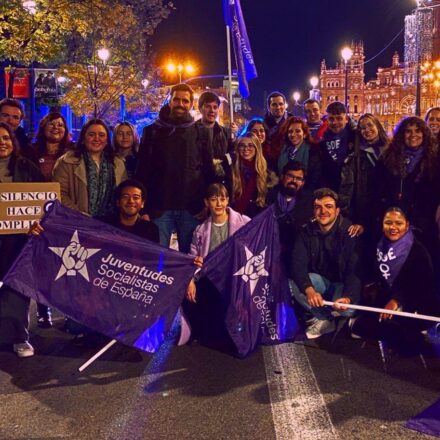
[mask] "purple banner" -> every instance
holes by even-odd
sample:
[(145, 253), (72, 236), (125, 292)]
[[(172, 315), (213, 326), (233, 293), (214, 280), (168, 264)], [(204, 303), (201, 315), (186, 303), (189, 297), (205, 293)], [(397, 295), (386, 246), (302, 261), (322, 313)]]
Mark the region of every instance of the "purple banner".
[(207, 256), (202, 271), (206, 275), (222, 294), (227, 304), (226, 326), (240, 356), (244, 357), (256, 348), (256, 344), (275, 344), (293, 339), (298, 329), (298, 324), (293, 309), (287, 277), (281, 259), (278, 224), (275, 218), (274, 206), (273, 205), (239, 230), (235, 234)]
[(254, 79), (258, 76), (247, 32), (241, 7), (240, 0), (223, 0), (224, 13), (226, 25), (230, 27), (236, 62), (238, 72), (239, 86), (240, 93), (245, 99), (250, 95), (248, 81)]
[(419, 432), (438, 437), (440, 437), (440, 400), (431, 406), (424, 410), (423, 412), (412, 418), (406, 423), (405, 427)]
[(38, 237), (31, 237), (3, 281), (14, 289), (39, 302), (56, 308), (76, 321), (123, 343), (150, 352), (156, 351), (164, 340), (182, 301), (188, 284), (194, 273), (193, 257), (163, 247), (98, 221), (63, 206), (56, 201), (42, 221), (44, 232)]

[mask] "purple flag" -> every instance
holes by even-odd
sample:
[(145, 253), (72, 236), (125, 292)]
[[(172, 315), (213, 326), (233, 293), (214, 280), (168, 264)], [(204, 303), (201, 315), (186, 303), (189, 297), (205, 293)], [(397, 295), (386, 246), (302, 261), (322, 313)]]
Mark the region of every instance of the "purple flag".
[(38, 237), (31, 237), (4, 279), (4, 283), (36, 301), (56, 308), (75, 320), (122, 343), (150, 352), (156, 351), (165, 338), (182, 301), (188, 284), (194, 273), (193, 257), (171, 250), (105, 224), (55, 202), (42, 221), (44, 232)]
[(405, 426), (410, 429), (433, 436), (440, 437), (440, 400), (439, 400), (419, 414), (408, 421)]
[(246, 99), (250, 95), (249, 90), (248, 81), (254, 79), (258, 76), (245, 24), (241, 7), (240, 0), (223, 0), (224, 13), (225, 19), (225, 24), (230, 27), (238, 73), (239, 85), (240, 94)]
[(227, 304), (227, 311), (225, 321), (228, 332), (237, 348), (239, 355), (243, 357), (250, 353), (258, 343), (267, 344), (274, 344), (293, 339), (298, 329), (298, 324), (293, 309), (287, 277), (281, 259), (278, 224), (275, 217), (274, 204), (238, 230), (235, 234), (207, 256), (202, 271), (222, 294)]

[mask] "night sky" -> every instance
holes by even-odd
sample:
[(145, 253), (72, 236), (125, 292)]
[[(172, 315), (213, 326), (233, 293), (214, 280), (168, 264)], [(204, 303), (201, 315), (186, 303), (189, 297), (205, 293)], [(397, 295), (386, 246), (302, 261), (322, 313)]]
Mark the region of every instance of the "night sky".
[[(340, 50), (347, 42), (363, 40), (367, 60), (383, 49), (404, 26), (404, 18), (415, 6), (415, 0), (240, 0), (258, 72), (259, 78), (250, 82), (250, 102), (255, 110), (263, 106), (264, 93), (277, 89), (290, 96), (294, 90), (300, 90), (303, 98), (309, 88), (309, 77), (319, 73), (321, 59), (326, 58), (327, 67), (333, 67), (340, 56)], [(176, 7), (168, 19), (160, 24), (152, 41), (153, 47), (161, 61), (169, 53), (198, 60), (200, 74), (221, 74), (227, 72), (226, 41), (221, 0), (173, 0)], [(380, 56), (365, 66), (366, 79), (372, 79), (378, 67), (391, 65), (391, 56), (397, 49), (403, 61), (403, 34)]]

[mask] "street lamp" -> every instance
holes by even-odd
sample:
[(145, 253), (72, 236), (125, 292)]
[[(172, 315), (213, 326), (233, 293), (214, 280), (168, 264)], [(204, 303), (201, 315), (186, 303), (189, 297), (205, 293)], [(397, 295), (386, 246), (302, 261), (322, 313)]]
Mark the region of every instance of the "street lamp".
[(195, 69), (194, 65), (188, 62), (184, 64), (180, 63), (175, 63), (171, 61), (166, 65), (166, 70), (170, 73), (172, 74), (176, 72), (177, 72), (179, 80), (179, 83), (182, 83), (182, 76), (184, 72), (188, 75), (192, 75), (195, 71)]
[(341, 50), (341, 54), (344, 61), (345, 77), (345, 106), (347, 109), (347, 113), (348, 111), (348, 61), (352, 58), (353, 52), (351, 48), (347, 46)]
[(292, 96), (293, 96), (294, 102), (295, 100), (295, 105), (298, 105), (298, 101), (299, 101), (301, 96), (299, 92), (297, 91), (295, 91)]
[(312, 76), (310, 79), (310, 83), (312, 87), (312, 89), (309, 94), (310, 99), (314, 99), (318, 101), (319, 101), (319, 90), (317, 90), (317, 87), (319, 83), (319, 78), (316, 76)]
[(98, 56), (105, 64), (108, 59), (109, 59), (110, 55), (110, 51), (106, 48), (102, 48), (97, 51)]
[(93, 56), (93, 78), (88, 75), (91, 94), (93, 98), (94, 104), (94, 117), (96, 118), (98, 115), (98, 106), (97, 102), (98, 96), (98, 77), (100, 74), (104, 75), (105, 67), (106, 63), (110, 57), (110, 52), (107, 48), (103, 47), (96, 51), (98, 58), (102, 61), (104, 68), (103, 66), (102, 73), (96, 62), (96, 58)]
[(35, 0), (23, 0), (22, 2), (23, 8), (27, 10), (29, 14), (35, 15), (37, 11), (36, 2)]

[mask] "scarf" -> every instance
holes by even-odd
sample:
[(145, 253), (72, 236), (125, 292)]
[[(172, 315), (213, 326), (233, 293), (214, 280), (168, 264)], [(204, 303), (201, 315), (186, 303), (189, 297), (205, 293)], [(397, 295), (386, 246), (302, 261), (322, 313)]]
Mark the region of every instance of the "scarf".
[(301, 162), (306, 168), (308, 167), (309, 155), (309, 147), (307, 143), (303, 142), (297, 147), (299, 148), (295, 148), (292, 144), (291, 146), (290, 142), (287, 148), (288, 161), (290, 162), (295, 160)]
[(83, 158), (85, 163), (87, 179), (88, 201), (89, 214), (94, 217), (99, 217), (107, 215), (113, 211), (112, 197), (115, 184), (114, 169), (112, 164), (104, 152), (102, 156), (99, 170), (94, 160), (93, 160), (88, 152), (83, 152)]
[(280, 210), (283, 215), (287, 214), (293, 210), (296, 203), (296, 198), (294, 195), (288, 202), (287, 197), (287, 196), (280, 191), (278, 191), (277, 198), (278, 205)]
[(368, 143), (363, 139), (361, 139), (360, 142), (360, 149), (361, 151), (365, 151), (368, 153), (373, 153), (375, 157), (376, 161), (378, 158), (383, 148), (383, 144), (379, 139), (376, 143), (372, 144)]
[(406, 147), (405, 148), (405, 152), (404, 150), (405, 158), (406, 170), (407, 174), (411, 174), (422, 159), (424, 152), (424, 148), (420, 147), (417, 149)]
[(240, 170), (240, 176), (242, 188), (242, 195), (235, 200), (234, 209), (241, 214), (245, 213), (251, 201), (254, 197), (257, 189), (256, 185), (256, 181), (255, 160), (248, 161), (241, 159)]
[(326, 131), (324, 134), (324, 140), (326, 148), (330, 156), (336, 163), (341, 168), (349, 152), (349, 129), (347, 124), (343, 131), (339, 133), (335, 133), (328, 129)]
[(170, 115), (170, 109), (169, 105), (165, 105), (161, 110), (158, 117), (155, 121), (154, 124), (160, 128), (165, 128), (170, 130), (167, 136), (171, 136), (177, 128), (186, 128), (190, 127), (195, 124), (193, 117), (189, 114), (184, 117), (185, 118), (179, 119), (173, 119)]
[(269, 128), (269, 131), (268, 136), (269, 140), (273, 138), (277, 132), (282, 123), (291, 115), (287, 113), (289, 112), (284, 112), (283, 116), (277, 121), (277, 119), (269, 112), (267, 112), (264, 119)]
[(396, 241), (390, 241), (383, 235), (377, 246), (377, 252), (376, 254), (379, 270), (382, 276), (391, 288), (396, 278), (399, 274), (411, 250), (414, 240), (414, 236), (411, 229), (402, 237)]

